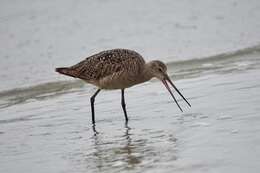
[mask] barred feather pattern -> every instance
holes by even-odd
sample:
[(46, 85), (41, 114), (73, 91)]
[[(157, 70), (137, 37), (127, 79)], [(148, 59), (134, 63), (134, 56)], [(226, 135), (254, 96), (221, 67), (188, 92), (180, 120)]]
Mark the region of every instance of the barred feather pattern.
[(95, 85), (102, 89), (120, 89), (132, 86), (143, 81), (138, 80), (145, 66), (145, 62), (142, 56), (136, 52), (131, 50), (125, 49), (114, 49), (110, 50), (107, 50), (91, 56), (80, 62), (79, 63), (68, 68), (71, 76), (85, 80), (87, 82)]

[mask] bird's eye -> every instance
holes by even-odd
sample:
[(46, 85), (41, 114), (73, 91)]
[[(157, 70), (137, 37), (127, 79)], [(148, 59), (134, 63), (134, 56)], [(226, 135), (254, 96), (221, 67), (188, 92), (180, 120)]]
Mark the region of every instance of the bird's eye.
[(164, 72), (163, 71), (160, 67), (159, 70), (160, 72)]

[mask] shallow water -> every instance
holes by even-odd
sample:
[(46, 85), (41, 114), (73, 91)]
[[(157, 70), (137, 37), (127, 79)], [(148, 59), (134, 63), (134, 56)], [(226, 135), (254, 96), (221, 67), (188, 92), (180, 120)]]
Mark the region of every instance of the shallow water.
[(128, 124), (124, 124), (124, 118), (120, 103), (120, 91), (102, 91), (96, 99), (96, 117), (97, 121), (95, 129), (92, 129), (89, 99), (95, 89), (78, 81), (65, 81), (5, 92), (1, 92), (0, 125), (0, 172), (136, 172), (259, 172), (260, 168), (259, 162), (260, 154), (260, 120), (259, 116), (260, 110), (258, 103), (260, 103), (260, 53), (258, 49), (242, 53), (228, 54), (220, 57), (172, 63), (168, 64), (170, 74), (177, 86), (192, 104), (192, 108), (188, 108), (182, 100), (178, 99), (185, 112), (181, 113), (161, 83), (155, 80), (126, 90), (126, 102), (130, 120)]
[[(148, 172), (183, 172), (187, 173), (192, 172), (225, 172), (232, 173), (243, 172), (258, 173), (260, 169), (260, 117), (260, 33), (260, 0), (247, 1), (239, 0), (213, 1), (206, 0), (158, 1), (154, 0), (134, 1), (105, 1), (101, 0), (91, 1), (83, 0), (27, 1), (1, 0), (0, 5), (0, 116), (0, 173), (35, 172), (43, 173), (72, 172), (78, 173), (89, 172)], [(95, 92), (95, 88), (80, 81), (54, 73), (54, 67), (71, 65), (94, 53), (116, 47), (134, 49), (142, 54), (146, 60), (158, 59), (167, 62), (169, 74), (174, 82), (191, 104), (191, 109), (178, 97), (184, 112), (180, 112), (167, 91), (157, 79), (126, 90), (126, 100), (128, 113), (130, 120), (126, 125), (120, 103), (120, 91), (102, 91), (96, 99), (96, 127), (92, 128), (89, 97)]]

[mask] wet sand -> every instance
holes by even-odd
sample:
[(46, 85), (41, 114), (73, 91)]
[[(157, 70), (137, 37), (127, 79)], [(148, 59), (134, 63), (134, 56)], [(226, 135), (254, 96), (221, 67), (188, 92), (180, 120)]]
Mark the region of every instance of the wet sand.
[(246, 172), (259, 172), (260, 168), (259, 162), (260, 154), (260, 109), (259, 105), (260, 101), (260, 58), (259, 49), (200, 60), (194, 60), (168, 64), (171, 77), (177, 86), (192, 104), (192, 108), (188, 108), (182, 100), (178, 99), (185, 112), (181, 113), (161, 83), (155, 80), (126, 90), (126, 101), (130, 121), (126, 125), (124, 121), (124, 117), (120, 104), (120, 91), (107, 91), (101, 92), (96, 99), (96, 132), (92, 129), (89, 98), (96, 89), (88, 85), (84, 85), (79, 81), (68, 81), (1, 93), (0, 126), (0, 172), (126, 172)]

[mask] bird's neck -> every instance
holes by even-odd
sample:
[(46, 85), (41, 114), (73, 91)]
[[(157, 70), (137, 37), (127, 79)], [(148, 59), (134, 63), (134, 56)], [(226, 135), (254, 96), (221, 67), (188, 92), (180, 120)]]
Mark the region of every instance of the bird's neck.
[(152, 78), (154, 77), (150, 69), (151, 69), (150, 66), (150, 64), (148, 63), (146, 63), (143, 70), (141, 76), (143, 77), (140, 77), (144, 80), (142, 82), (148, 81)]

